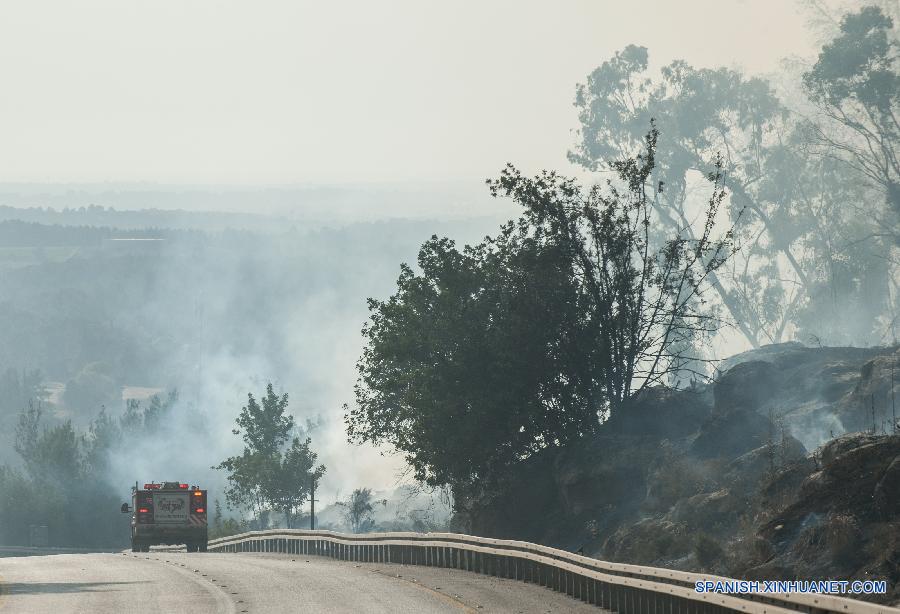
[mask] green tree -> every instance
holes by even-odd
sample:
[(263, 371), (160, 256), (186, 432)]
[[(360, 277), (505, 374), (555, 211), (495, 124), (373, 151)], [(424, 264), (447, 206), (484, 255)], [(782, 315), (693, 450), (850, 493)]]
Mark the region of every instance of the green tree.
[(29, 534), (28, 527), (33, 524), (52, 526), (56, 528), (64, 516), (65, 505), (57, 491), (48, 487), (42, 488), (19, 471), (4, 465), (0, 467), (0, 543), (7, 545), (28, 545)]
[(210, 539), (214, 539), (234, 535), (246, 530), (246, 526), (240, 521), (234, 518), (223, 518), (220, 500), (216, 498), (214, 506), (214, 516), (212, 525), (209, 532)]
[(717, 323), (699, 307), (708, 277), (731, 255), (730, 233), (713, 240), (714, 221), (724, 197), (718, 173), (699, 237), (670, 236), (657, 251), (648, 239), (657, 229), (651, 203), (660, 187), (649, 182), (655, 164), (656, 130), (647, 135), (644, 154), (614, 163), (621, 183), (584, 189), (575, 181), (548, 171), (529, 179), (510, 166), (489, 186), (494, 195), (512, 197), (523, 209), (522, 217), (479, 245), (459, 251), (451, 240), (434, 237), (422, 246), (418, 260), (420, 274), (403, 265), (395, 294), (386, 301), (369, 300), (370, 319), (362, 331), (368, 342), (357, 365), (356, 405), (344, 414), (350, 441), (390, 444), (404, 454), (419, 480), (434, 486), (449, 484), (458, 489), (475, 485), (484, 488), (508, 467), (547, 447), (560, 446), (595, 429), (603, 419), (643, 389), (659, 383), (697, 359), (684, 342), (710, 333)]
[(16, 432), (15, 450), (21, 457), (29, 474), (41, 483), (52, 484), (66, 488), (77, 483), (82, 474), (84, 458), (81, 440), (69, 419), (53, 427), (42, 427), (42, 411), (40, 405), (31, 405), (29, 409), (21, 413)]
[(288, 528), (294, 528), (296, 518), (302, 507), (308, 500), (314, 483), (318, 484), (325, 472), (325, 468), (323, 464), (316, 465), (317, 454), (310, 449), (311, 439), (302, 440), (298, 437), (294, 437), (289, 448), (285, 450), (282, 456), (280, 469), (272, 483), (267, 488), (268, 499), (273, 502), (275, 508), (283, 513)]
[(30, 524), (46, 524), (50, 530), (51, 543), (58, 545), (78, 545), (83, 546), (110, 545), (121, 541), (121, 525), (116, 511), (118, 496), (112, 493), (105, 479), (106, 451), (118, 438), (116, 426), (102, 411), (87, 434), (80, 434), (68, 420), (52, 425), (44, 424), (41, 406), (33, 405), (19, 415), (14, 447), (22, 459), (26, 471), (23, 476), (8, 470), (5, 475), (10, 484), (9, 489), (0, 491), (5, 497), (18, 498), (27, 506), (30, 497), (34, 503), (31, 518), (25, 519), (6, 512), (8, 522), (19, 523), (15, 530), (26, 536)]
[(239, 428), (232, 431), (234, 435), (241, 434), (246, 445), (252, 452), (264, 454), (278, 451), (288, 439), (295, 424), (293, 417), (286, 413), (288, 402), (288, 396), (285, 392), (280, 398), (274, 391), (273, 385), (268, 383), (265, 394), (261, 399), (261, 404), (256, 401), (252, 395), (248, 393), (248, 403), (243, 408), (236, 421)]
[(128, 535), (126, 519), (118, 511), (121, 484), (109, 484), (111, 453), (125, 451), (135, 442), (156, 435), (164, 417), (172, 410), (176, 396), (173, 392), (163, 400), (156, 398), (143, 407), (137, 402), (128, 402), (125, 414), (117, 420), (113, 418), (102, 407), (85, 431), (80, 431), (68, 420), (58, 422), (45, 416), (40, 403), (32, 402), (18, 414), (13, 447), (22, 461), (22, 471), (0, 465), (0, 539), (6, 539), (5, 543), (27, 543), (29, 525), (42, 524), (49, 526), (51, 544), (59, 546), (104, 546), (124, 545)]
[[(897, 338), (896, 325), (900, 318), (898, 260), (894, 249), (900, 241), (900, 167), (897, 162), (900, 137), (900, 73), (898, 31), (895, 20), (900, 14), (896, 3), (884, 3), (880, 6), (864, 6), (833, 21), (837, 24), (818, 54), (815, 64), (802, 75), (803, 90), (810, 100), (802, 127), (806, 154), (812, 165), (825, 169), (819, 178), (832, 199), (826, 208), (818, 207), (819, 217), (829, 222), (820, 234), (834, 251), (816, 250), (822, 255), (818, 278), (831, 284), (820, 283), (820, 292), (810, 303), (807, 330), (815, 328), (811, 322), (830, 322), (835, 332), (828, 336), (830, 341), (873, 344)], [(875, 323), (868, 331), (859, 330), (860, 322)], [(822, 318), (823, 311), (832, 310), (838, 317)]]
[(346, 501), (337, 502), (342, 507), (345, 520), (350, 527), (353, 533), (362, 533), (369, 532), (374, 526), (372, 492), (370, 488), (354, 489)]
[(881, 189), (894, 215), (891, 221), (883, 220), (885, 228), (892, 228), (896, 237), (896, 225), (900, 215), (900, 160), (897, 153), (900, 133), (900, 77), (897, 34), (893, 20), (877, 6), (866, 6), (842, 18), (838, 35), (822, 48), (812, 69), (803, 75), (803, 82), (811, 98), (818, 106), (821, 115), (807, 125), (821, 146), (820, 153), (841, 160)]
[[(728, 266), (710, 276), (711, 285), (731, 322), (752, 347), (801, 335), (838, 343), (876, 343), (883, 340), (885, 312), (890, 312), (890, 248), (876, 238), (885, 227), (871, 217), (869, 192), (847, 166), (834, 163), (846, 157), (837, 144), (818, 140), (817, 155), (810, 155), (810, 132), (840, 135), (823, 120), (811, 125), (805, 118), (804, 102), (785, 104), (770, 83), (727, 68), (697, 69), (680, 60), (666, 65), (655, 77), (649, 70), (647, 48), (630, 45), (600, 66), (575, 90), (581, 125), (577, 144), (569, 159), (595, 171), (608, 168), (607, 162), (638, 151), (647, 120), (654, 116), (664, 136), (653, 177), (667, 186), (652, 202), (662, 230), (692, 234), (699, 199), (693, 197), (693, 178), (710, 166), (720, 151), (723, 155), (730, 195), (727, 208), (740, 249)], [(787, 74), (788, 85), (802, 81), (799, 75)], [(804, 99), (802, 90), (794, 98)]]
[(291, 435), (297, 428), (294, 417), (287, 413), (288, 394), (278, 396), (274, 391), (273, 384), (269, 383), (264, 396), (258, 401), (250, 394), (236, 421), (238, 427), (232, 433), (242, 435), (245, 446), (241, 455), (227, 458), (213, 469), (227, 471), (228, 486), (225, 500), (232, 506), (249, 508), (262, 525), (266, 525), (269, 512), (274, 510), (284, 514), (287, 525), (292, 526), (299, 509), (308, 498), (312, 482), (321, 479), (325, 472), (325, 465), (316, 465), (317, 455), (310, 449), (311, 439)]
[(591, 343), (591, 331), (576, 317), (577, 296), (565, 253), (527, 238), (525, 228), (508, 224), (494, 240), (460, 252), (451, 240), (434, 237), (422, 246), (418, 259), (421, 275), (402, 265), (396, 294), (384, 302), (369, 299), (371, 318), (363, 332), (369, 341), (358, 364), (360, 378), (356, 388), (356, 407), (345, 415), (351, 441), (391, 442), (405, 454), (418, 479), (435, 485), (473, 480), (540, 448), (542, 443), (572, 436), (599, 408), (599, 389), (590, 375), (590, 361), (582, 361)]
[(178, 390), (170, 390), (164, 399), (157, 395), (153, 395), (149, 400), (148, 404), (142, 409), (140, 422), (143, 432), (150, 433), (157, 431), (178, 401)]
[(568, 154), (571, 160), (591, 170), (608, 169), (608, 162), (639, 152), (646, 124), (654, 117), (664, 136), (664, 146), (659, 149), (653, 179), (665, 182), (666, 189), (652, 200), (661, 231), (693, 234), (696, 202), (691, 198), (692, 178), (712, 167), (720, 153), (724, 156), (730, 196), (727, 210), (742, 242), (754, 242), (764, 248), (753, 250), (742, 283), (731, 284), (714, 272), (708, 279), (737, 329), (752, 346), (780, 340), (791, 313), (782, 279), (792, 277), (802, 288), (808, 277), (785, 228), (783, 211), (759, 193), (760, 180), (770, 171), (771, 154), (788, 131), (786, 111), (766, 82), (729, 69), (696, 69), (680, 59), (665, 66), (655, 80), (650, 74), (648, 48), (629, 45), (590, 74), (585, 84), (577, 85), (575, 102), (581, 122), (576, 148)]
[(83, 440), (85, 470), (89, 475), (99, 478), (106, 475), (109, 467), (109, 452), (122, 443), (123, 439), (122, 429), (119, 423), (108, 414), (102, 406), (99, 414), (90, 424), (87, 436)]

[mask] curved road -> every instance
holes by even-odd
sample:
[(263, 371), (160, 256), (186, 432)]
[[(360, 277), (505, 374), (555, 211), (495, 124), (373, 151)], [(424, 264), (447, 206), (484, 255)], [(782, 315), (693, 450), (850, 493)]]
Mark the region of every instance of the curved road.
[(598, 608), (535, 585), (456, 570), (389, 564), (362, 564), (301, 555), (192, 553), (155, 552), (136, 554), (128, 553), (72, 554), (0, 558), (0, 613), (60, 613), (189, 612), (193, 614), (222, 613), (326, 612), (411, 614), (501, 612), (526, 613), (600, 612)]

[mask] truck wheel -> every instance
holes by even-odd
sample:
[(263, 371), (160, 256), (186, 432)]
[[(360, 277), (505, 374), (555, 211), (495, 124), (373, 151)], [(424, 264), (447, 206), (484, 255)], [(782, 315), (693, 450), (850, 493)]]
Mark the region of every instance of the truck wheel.
[(140, 544), (132, 540), (131, 547), (132, 552), (140, 552), (142, 551), (141, 546)]
[(201, 552), (207, 552), (207, 542), (203, 541), (205, 542), (200, 542), (198, 545), (198, 551)]
[(142, 548), (142, 551), (145, 552), (150, 552), (150, 544), (144, 544)]
[(197, 548), (197, 546), (193, 543), (188, 542), (190, 543), (186, 543), (186, 549), (187, 553), (196, 552)]

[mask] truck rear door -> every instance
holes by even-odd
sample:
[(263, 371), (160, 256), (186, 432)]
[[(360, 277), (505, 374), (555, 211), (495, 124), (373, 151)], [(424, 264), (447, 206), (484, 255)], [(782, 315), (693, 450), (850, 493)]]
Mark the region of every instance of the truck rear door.
[(181, 525), (188, 525), (190, 512), (189, 497), (189, 492), (169, 492), (159, 491), (153, 493), (154, 522), (158, 524)]

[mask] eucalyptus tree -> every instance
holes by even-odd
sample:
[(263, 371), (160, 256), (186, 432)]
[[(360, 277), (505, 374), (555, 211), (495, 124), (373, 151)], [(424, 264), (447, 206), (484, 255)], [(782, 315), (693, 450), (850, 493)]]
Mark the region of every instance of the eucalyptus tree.
[[(897, 224), (900, 214), (900, 93), (900, 61), (897, 29), (892, 18), (877, 6), (865, 6), (842, 17), (838, 35), (823, 46), (813, 67), (803, 75), (803, 82), (810, 97), (816, 104), (820, 114), (807, 125), (820, 145), (819, 154), (840, 160), (882, 190), (892, 216), (882, 220), (882, 225), (897, 236)], [(872, 211), (873, 215), (885, 216), (882, 212)]]
[(655, 117), (663, 137), (654, 176), (668, 187), (653, 203), (665, 229), (693, 233), (697, 201), (691, 197), (692, 177), (709, 166), (720, 151), (724, 156), (729, 196), (727, 209), (740, 250), (725, 269), (712, 274), (710, 281), (733, 324), (752, 347), (799, 336), (839, 343), (878, 343), (877, 327), (887, 308), (891, 275), (884, 262), (888, 255), (882, 245), (859, 246), (858, 241), (873, 234), (870, 217), (853, 209), (869, 201), (869, 194), (849, 169), (834, 163), (834, 156), (815, 155), (809, 150), (809, 119), (785, 105), (768, 82), (731, 69), (699, 69), (677, 60), (662, 68), (657, 75), (650, 73), (647, 48), (630, 45), (597, 68), (575, 92), (581, 125), (578, 142), (570, 154), (571, 160), (596, 171), (609, 170), (608, 162), (640, 149), (641, 125)]
[(729, 69), (697, 69), (680, 60), (663, 67), (657, 80), (650, 75), (648, 49), (629, 45), (590, 74), (586, 83), (577, 86), (575, 102), (581, 122), (578, 143), (569, 158), (591, 170), (604, 170), (610, 161), (629, 155), (641, 147), (642, 127), (653, 117), (663, 135), (654, 176), (667, 187), (652, 203), (667, 231), (694, 232), (691, 178), (711, 167), (717, 155), (723, 155), (730, 195), (728, 213), (741, 243), (755, 246), (742, 254), (747, 261), (738, 283), (730, 283), (714, 273), (710, 282), (744, 338), (755, 347), (764, 342), (779, 340), (788, 315), (782, 278), (790, 276), (803, 287), (809, 281), (790, 238), (782, 233), (784, 209), (768, 201), (759, 190), (775, 157), (783, 153), (777, 148), (787, 130), (786, 112), (766, 82)]

